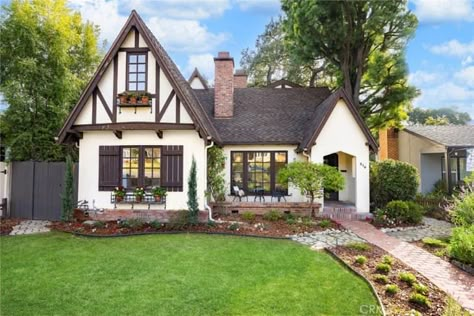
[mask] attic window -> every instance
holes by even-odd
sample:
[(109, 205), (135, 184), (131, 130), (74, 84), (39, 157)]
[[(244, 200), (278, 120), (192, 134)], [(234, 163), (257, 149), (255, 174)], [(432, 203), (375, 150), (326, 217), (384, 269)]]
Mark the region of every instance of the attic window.
[(128, 91), (147, 91), (147, 54), (141, 53), (128, 53), (127, 56), (127, 83), (126, 83)]

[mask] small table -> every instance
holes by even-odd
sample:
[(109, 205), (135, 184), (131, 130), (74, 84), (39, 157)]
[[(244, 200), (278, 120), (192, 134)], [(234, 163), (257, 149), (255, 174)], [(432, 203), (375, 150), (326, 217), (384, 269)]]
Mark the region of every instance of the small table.
[(257, 188), (253, 190), (255, 195), (254, 199), (254, 203), (258, 197), (259, 199), (260, 203), (261, 202), (263, 198), (264, 203), (265, 201), (264, 192), (265, 192), (263, 188)]

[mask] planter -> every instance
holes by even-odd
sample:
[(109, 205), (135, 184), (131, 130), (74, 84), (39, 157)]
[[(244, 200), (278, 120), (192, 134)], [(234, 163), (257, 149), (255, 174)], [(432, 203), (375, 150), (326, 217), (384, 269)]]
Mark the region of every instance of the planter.
[(144, 104), (148, 104), (149, 102), (149, 97), (147, 96), (143, 96), (141, 99), (141, 103)]
[(155, 202), (161, 202), (162, 198), (161, 196), (157, 195), (155, 195), (154, 198), (155, 198)]
[(118, 202), (122, 202), (123, 200), (123, 196), (115, 196), (115, 201)]
[(135, 196), (135, 201), (138, 203), (142, 202), (143, 197), (141, 196)]
[(120, 96), (119, 98), (120, 100), (120, 104), (127, 104), (128, 100), (128, 96), (122, 95), (124, 96)]
[(130, 97), (129, 101), (130, 99), (130, 104), (136, 104), (137, 102), (137, 98), (135, 97)]

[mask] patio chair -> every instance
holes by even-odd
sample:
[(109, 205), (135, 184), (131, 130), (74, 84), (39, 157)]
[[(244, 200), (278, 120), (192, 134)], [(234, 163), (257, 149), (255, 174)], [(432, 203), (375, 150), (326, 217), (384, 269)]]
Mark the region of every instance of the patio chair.
[(245, 197), (247, 200), (248, 202), (248, 197), (244, 190), (241, 189), (237, 186), (233, 186), (234, 199), (233, 200), (234, 202), (237, 197), (239, 200), (239, 202), (241, 202), (243, 197)]

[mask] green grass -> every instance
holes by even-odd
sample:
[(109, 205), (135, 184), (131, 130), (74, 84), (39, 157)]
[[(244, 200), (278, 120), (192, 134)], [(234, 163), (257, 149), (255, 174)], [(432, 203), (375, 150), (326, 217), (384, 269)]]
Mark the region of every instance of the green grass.
[(1, 299), (0, 308), (2, 315), (145, 315), (149, 314), (172, 315), (266, 315), (270, 314), (291, 315), (351, 315), (360, 314), (359, 306), (377, 304), (367, 284), (347, 270), (325, 253), (312, 251), (308, 248), (290, 241), (198, 235), (154, 235), (123, 238), (97, 239), (82, 238), (60, 233), (50, 233), (32, 236), (1, 237)]

